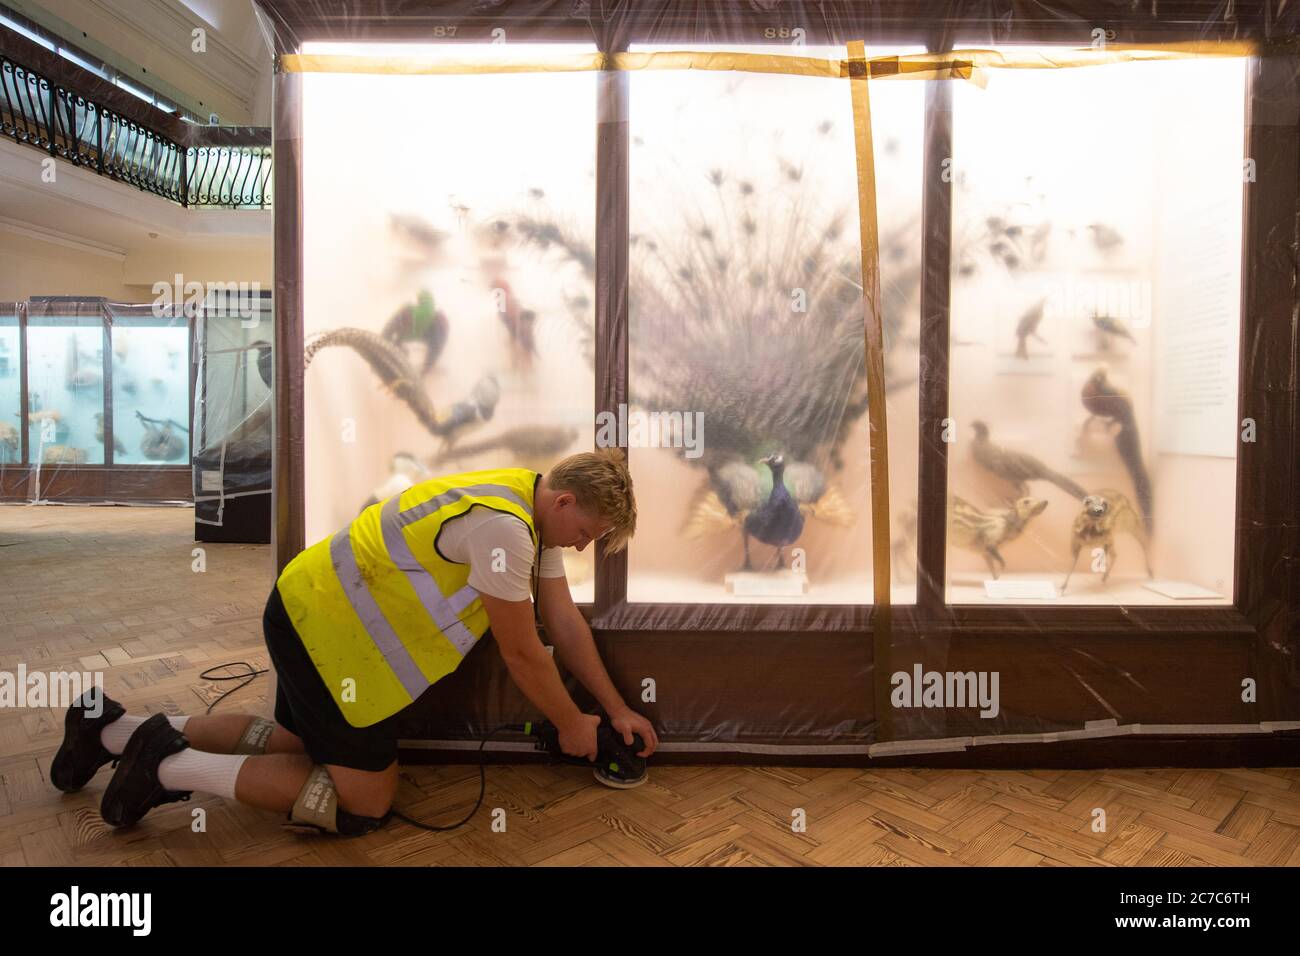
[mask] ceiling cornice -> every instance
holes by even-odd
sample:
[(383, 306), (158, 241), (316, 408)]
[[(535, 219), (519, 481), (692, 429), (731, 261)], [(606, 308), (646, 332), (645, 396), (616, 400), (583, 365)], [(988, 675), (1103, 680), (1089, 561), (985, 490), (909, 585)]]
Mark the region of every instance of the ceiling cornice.
[(0, 231), (20, 235), (120, 262), (125, 262), (127, 250), (91, 241), (57, 230), (0, 216)]
[[(181, 5), (167, 0), (84, 0), (106, 15), (125, 24), (165, 51), (170, 51), (228, 95), (237, 100), (247, 109), (251, 109), (260, 70), (259, 63), (223, 36), (211, 25)], [(197, 28), (206, 30), (206, 53), (185, 58), (191, 47), (192, 31)]]

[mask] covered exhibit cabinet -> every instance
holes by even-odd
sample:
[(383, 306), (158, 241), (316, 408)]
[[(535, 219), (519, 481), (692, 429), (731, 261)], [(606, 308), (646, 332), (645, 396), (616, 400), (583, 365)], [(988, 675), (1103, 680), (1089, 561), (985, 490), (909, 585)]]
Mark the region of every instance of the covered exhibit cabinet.
[[(204, 300), (175, 302), (167, 295), (152, 303), (117, 303), (94, 297), (50, 296), (0, 304), (0, 501), (34, 503), (194, 504), (197, 541), (270, 542), (272, 327), (271, 293), (235, 292), (211, 291)], [(199, 438), (192, 447), (191, 429)]]
[[(568, 553), (568, 580), (621, 694), (656, 723), (667, 755), (1030, 765), (1180, 761), (1244, 763), (1294, 760), (1300, 723), (1296, 380), (1300, 10), (1289, 4), (917, 2), (831, 3), (258, 1), (275, 69), (276, 309), (275, 549), (278, 565), (425, 476), (513, 465), (538, 470), (597, 444), (626, 447), (637, 498), (638, 531), (626, 553)], [(488, 640), (404, 715), (407, 747), (455, 753), (506, 721), (535, 716)], [(566, 675), (580, 705), (592, 698)]]
[(36, 503), (60, 502), (187, 503), (189, 498), (191, 398), (194, 392), (190, 320), (178, 306), (112, 302), (96, 297), (46, 296), (0, 305), (0, 500)]
[(193, 465), (193, 493), (196, 541), (269, 543), (271, 531), (271, 476), (273, 352), (273, 310), (271, 292), (244, 290), (234, 292), (211, 290), (195, 319), (198, 364), (194, 425), (197, 439)]

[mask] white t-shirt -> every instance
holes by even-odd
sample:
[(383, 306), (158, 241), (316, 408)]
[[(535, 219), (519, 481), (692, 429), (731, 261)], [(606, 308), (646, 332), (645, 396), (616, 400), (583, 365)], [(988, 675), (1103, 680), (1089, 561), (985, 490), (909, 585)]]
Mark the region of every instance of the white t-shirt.
[[(484, 507), (473, 507), (466, 513), (445, 523), (438, 539), (438, 548), (448, 560), (471, 565), (468, 584), (476, 590), (507, 601), (522, 601), (531, 599), (531, 578), (535, 556), (533, 541), (525, 523), (516, 516)], [(544, 577), (566, 577), (561, 547), (542, 548), (539, 576)], [(499, 548), (504, 557), (502, 570), (494, 570), (494, 551)]]

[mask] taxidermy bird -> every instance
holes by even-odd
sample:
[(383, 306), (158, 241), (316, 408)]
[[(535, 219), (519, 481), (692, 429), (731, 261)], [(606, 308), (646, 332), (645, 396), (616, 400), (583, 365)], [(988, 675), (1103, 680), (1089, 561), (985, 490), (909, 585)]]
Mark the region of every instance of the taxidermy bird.
[(140, 443), (141, 454), (148, 461), (172, 461), (181, 457), (185, 450), (185, 441), (173, 429), (186, 434), (188, 430), (172, 420), (160, 420), (147, 417), (137, 410), (135, 414), (145, 430)]
[(98, 386), (102, 381), (102, 374), (99, 370), (92, 368), (83, 368), (74, 372), (67, 377), (67, 387), (73, 391), (92, 388)]
[(434, 461), (457, 461), (490, 451), (505, 450), (517, 459), (541, 459), (557, 456), (577, 440), (578, 431), (572, 427), (562, 426), (526, 425), (508, 429), (496, 435), (471, 443), (455, 445)]
[(1101, 252), (1109, 254), (1123, 244), (1124, 240), (1122, 234), (1112, 227), (1103, 223), (1093, 223), (1088, 226), (1094, 246)]
[[(808, 518), (840, 513), (827, 503), (844, 500), (833, 480), (848, 456), (868, 457), (860, 426), (868, 408), (865, 335), (870, 304), (863, 295), (861, 255), (852, 204), (828, 205), (817, 192), (825, 156), (812, 121), (804, 156), (786, 157), (756, 150), (737, 171), (705, 165), (686, 177), (673, 156), (648, 157), (639, 174), (671, 191), (629, 236), (629, 407), (698, 412), (709, 434), (696, 458), (663, 449), (702, 474), (683, 524), (694, 534), (734, 534), (771, 493), (771, 469), (761, 459), (779, 452), (785, 464), (784, 484)], [(915, 338), (907, 333), (917, 322), (921, 271), (913, 221), (889, 223), (880, 233), (880, 303), (884, 353), (883, 387), (887, 396), (915, 386), (918, 363)], [(536, 200), (511, 217), (514, 227), (498, 232), (540, 252), (555, 279), (591, 288), (595, 258), (592, 242), (560, 215), (547, 214)], [(594, 318), (589, 307), (573, 311), (577, 341), (590, 344)]]
[[(67, 441), (71, 435), (71, 428), (68, 423), (63, 421), (63, 417), (59, 409), (43, 409), (39, 411), (29, 411), (29, 427), (36, 429), (41, 437), (41, 441), (49, 444), (49, 434), (53, 434), (53, 441), (59, 443)], [(53, 422), (52, 429), (44, 423)], [(20, 417), (20, 413), (15, 413), (15, 418)]]
[(434, 434), (439, 434), (439, 419), (432, 402), (412, 371), (404, 353), (384, 337), (367, 330), (346, 327), (325, 331), (317, 335), (306, 345), (304, 353), (304, 370), (309, 367), (316, 354), (323, 349), (333, 347), (348, 347), (363, 359), (378, 376), (385, 389), (407, 405), (425, 428)]
[(980, 553), (994, 579), (998, 578), (1006, 563), (999, 550), (1001, 546), (1018, 538), (1030, 520), (1040, 514), (1049, 504), (1044, 500), (1021, 496), (1008, 510), (1001, 512), (986, 512), (976, 507), (958, 496), (952, 495), (949, 502), (948, 539), (953, 545)]
[(486, 374), (472, 388), (468, 398), (454, 404), (445, 415), (439, 413), (435, 433), (444, 439), (442, 450), (444, 454), (468, 431), (492, 419), (501, 393), (498, 381), (494, 374)]
[(1116, 318), (1104, 315), (1094, 314), (1092, 321), (1099, 334), (1102, 350), (1109, 349), (1110, 342), (1112, 337), (1120, 337), (1125, 338), (1135, 345), (1137, 341), (1123, 322)]
[(813, 517), (846, 527), (853, 523), (856, 515), (838, 490), (828, 486), (821, 471), (806, 462), (787, 462), (781, 453), (764, 456), (753, 464), (737, 460), (729, 461), (711, 473), (709, 483), (697, 494), (682, 534), (690, 541), (715, 531), (737, 527), (741, 530), (744, 555), (742, 570), (753, 570), (749, 544), (751, 537), (776, 548), (776, 567), (784, 568), (783, 549), (797, 541), (802, 532), (806, 518)]
[(371, 496), (363, 505), (360, 511), (401, 492), (430, 476), (428, 469), (411, 454), (404, 452), (399, 452), (392, 457), (389, 476), (373, 491)]
[(1075, 499), (1086, 497), (1087, 491), (1075, 481), (1053, 470), (1034, 456), (1004, 448), (990, 441), (988, 425), (978, 420), (972, 423), (975, 435), (972, 451), (975, 462), (996, 476), (1013, 484), (1018, 497), (1024, 497), (1028, 491), (1028, 482), (1038, 480), (1050, 481)]
[(0, 462), (10, 462), (17, 459), (19, 446), (19, 434), (16, 427), (6, 422), (0, 421)]
[(61, 464), (76, 465), (85, 464), (88, 456), (86, 450), (81, 448), (62, 445), (49, 445), (44, 447), (41, 458), (42, 463), (49, 464)]
[[(96, 422), (95, 437), (98, 442), (104, 444), (104, 439), (103, 412), (98, 412), (94, 415)], [(115, 452), (119, 454), (126, 453), (127, 449), (125, 445), (118, 436), (114, 436), (114, 446)]]
[(381, 333), (386, 340), (399, 347), (408, 342), (415, 342), (424, 347), (424, 358), (420, 375), (427, 375), (444, 349), (448, 337), (449, 325), (446, 315), (435, 308), (432, 294), (426, 290), (420, 290), (415, 305), (407, 305), (398, 310), (387, 323)]
[(749, 540), (751, 536), (776, 548), (777, 568), (785, 568), (783, 549), (798, 540), (803, 529), (804, 519), (798, 504), (785, 486), (784, 481), (785, 462), (783, 456), (777, 454), (764, 457), (760, 462), (769, 466), (772, 477), (772, 488), (767, 499), (746, 515), (742, 523), (745, 561), (744, 566), (745, 570), (752, 570), (750, 557)]
[(404, 214), (390, 214), (390, 227), (395, 235), (431, 263), (437, 260), (443, 252), (448, 234), (434, 227), (426, 221), (417, 216)]
[(536, 315), (532, 310), (522, 308), (508, 281), (501, 275), (495, 275), (488, 284), (494, 295), (499, 319), (506, 329), (509, 337), (512, 353), (519, 364), (527, 364), (536, 354), (536, 348), (534, 334)]
[(1072, 564), (1061, 587), (1063, 594), (1077, 564), (1079, 554), (1084, 548), (1093, 549), (1099, 547), (1104, 550), (1104, 566), (1102, 581), (1106, 582), (1113, 567), (1113, 539), (1115, 531), (1126, 532), (1137, 539), (1143, 551), (1148, 579), (1153, 576), (1145, 531), (1135, 510), (1127, 497), (1118, 491), (1110, 489), (1102, 489), (1085, 497), (1082, 510), (1075, 520), (1072, 531)]
[(272, 388), (273, 368), (273, 346), (265, 340), (260, 340), (251, 344), (248, 348), (256, 350), (256, 366), (259, 377), (268, 389)]
[(1046, 345), (1046, 341), (1036, 333), (1043, 316), (1046, 301), (1045, 297), (1023, 314), (1018, 323), (1016, 331), (1018, 342), (1015, 354), (1017, 358), (1029, 359), (1026, 339), (1031, 336)]
[(401, 349), (382, 336), (364, 329), (346, 327), (318, 333), (307, 345), (304, 352), (304, 369), (309, 367), (316, 354), (324, 348), (348, 347), (369, 365), (389, 392), (404, 403), (431, 434), (453, 441), (474, 425), (491, 419), (500, 396), (500, 388), (494, 375), (485, 375), (474, 386), (468, 399), (454, 404), (449, 410), (441, 411), (435, 407)]
[(1135, 494), (1143, 516), (1145, 530), (1149, 536), (1152, 530), (1152, 518), (1153, 492), (1150, 478), (1142, 457), (1140, 440), (1132, 401), (1128, 394), (1110, 383), (1105, 368), (1098, 368), (1085, 383), (1081, 392), (1082, 403), (1090, 414), (1082, 429), (1086, 433), (1094, 419), (1100, 417), (1119, 426), (1115, 434), (1115, 444), (1133, 483)]
[(1016, 197), (990, 204), (975, 183), (968, 181), (964, 172), (957, 177), (956, 188), (968, 195), (969, 208), (982, 210), (962, 219), (956, 231), (953, 249), (960, 276), (968, 277), (978, 273), (982, 259), (995, 267), (999, 266), (1015, 274), (1027, 264), (1041, 264), (1046, 257), (1052, 222), (1045, 217), (1042, 193), (1035, 194), (1027, 177), (1025, 190)]

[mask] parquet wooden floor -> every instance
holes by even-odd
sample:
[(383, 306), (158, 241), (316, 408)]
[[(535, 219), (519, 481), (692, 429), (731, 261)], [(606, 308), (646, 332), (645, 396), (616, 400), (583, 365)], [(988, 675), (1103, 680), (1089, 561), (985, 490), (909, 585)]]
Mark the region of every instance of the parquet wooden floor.
[[(397, 821), (369, 837), (348, 840), (298, 835), (281, 829), (277, 816), (204, 795), (153, 811), (136, 828), (114, 833), (99, 819), (98, 802), (111, 771), (106, 767), (82, 793), (64, 796), (48, 783), (49, 764), (61, 738), (61, 714), (51, 709), (0, 709), (0, 865), (227, 865), (942, 866), (1300, 865), (1300, 770), (1196, 770), (988, 771), (652, 765), (650, 782), (635, 791), (609, 791), (579, 768), (524, 765), (488, 767), (485, 807), (463, 829), (431, 834)], [(0, 506), (0, 670), (103, 670), (108, 692), (135, 713), (200, 713), (226, 686), (198, 680), (204, 668), (235, 659), (267, 667), (259, 620), (273, 575), (267, 546), (205, 545), (206, 571), (193, 572), (192, 511), (181, 509)], [(405, 767), (396, 804), (412, 817), (443, 823), (460, 818), (478, 795), (478, 771), (474, 766)], [(268, 714), (274, 685), (266, 676), (222, 703), (217, 711)], [(191, 809), (207, 809), (207, 832), (191, 833)], [(489, 808), (505, 808), (506, 832), (494, 832)], [(1092, 832), (1093, 809), (1106, 811), (1106, 832)], [(791, 830), (796, 807), (806, 812), (806, 831)]]

